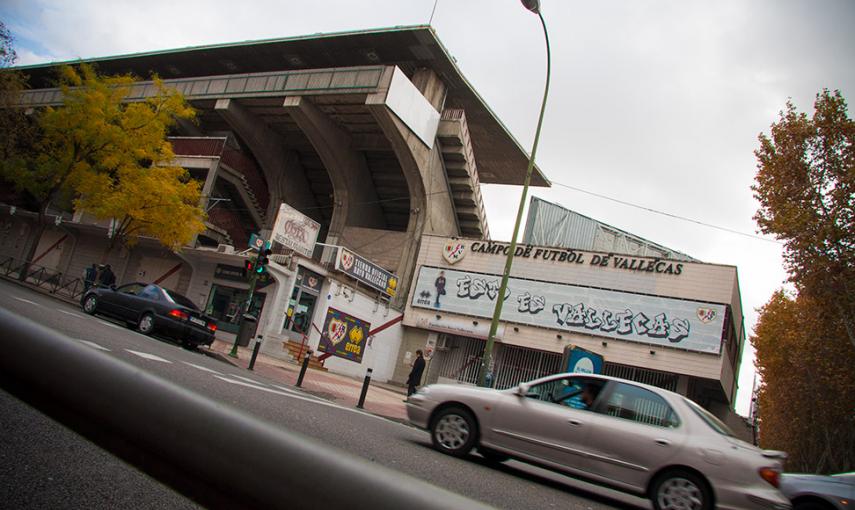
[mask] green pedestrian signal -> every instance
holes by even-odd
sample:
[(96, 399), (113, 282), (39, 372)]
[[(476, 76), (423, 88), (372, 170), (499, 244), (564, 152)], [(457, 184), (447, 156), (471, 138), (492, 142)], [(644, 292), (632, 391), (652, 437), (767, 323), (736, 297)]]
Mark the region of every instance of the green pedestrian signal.
[(269, 262), (269, 255), (273, 252), (268, 248), (260, 250), (259, 254), (255, 263), (255, 272), (258, 274), (262, 274), (267, 271), (266, 267)]

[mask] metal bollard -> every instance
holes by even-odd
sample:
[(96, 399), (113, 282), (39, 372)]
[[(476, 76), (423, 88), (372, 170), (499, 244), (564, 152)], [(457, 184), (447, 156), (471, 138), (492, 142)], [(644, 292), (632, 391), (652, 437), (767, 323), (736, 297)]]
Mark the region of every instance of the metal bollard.
[(310, 358), (313, 353), (313, 350), (308, 350), (302, 364), (301, 370), (297, 380), (296, 387), (302, 387), (302, 383), (309, 364)]
[(248, 370), (253, 370), (254, 366), (261, 344), (263, 340), (263, 335), (258, 335), (256, 341), (248, 368)]
[(373, 369), (369, 367), (365, 376), (358, 403), (356, 407), (362, 409), (364, 404), (370, 382)]

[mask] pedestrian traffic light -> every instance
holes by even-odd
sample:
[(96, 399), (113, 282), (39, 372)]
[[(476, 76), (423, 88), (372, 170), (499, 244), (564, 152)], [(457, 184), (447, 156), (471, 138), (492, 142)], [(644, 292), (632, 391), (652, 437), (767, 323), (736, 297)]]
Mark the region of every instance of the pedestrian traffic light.
[(254, 265), (254, 259), (246, 259), (244, 265), (244, 277), (249, 276), (253, 271), (255, 266)]
[(260, 250), (259, 254), (256, 260), (255, 271), (258, 275), (264, 273), (269, 262), (269, 255), (273, 252), (268, 248)]

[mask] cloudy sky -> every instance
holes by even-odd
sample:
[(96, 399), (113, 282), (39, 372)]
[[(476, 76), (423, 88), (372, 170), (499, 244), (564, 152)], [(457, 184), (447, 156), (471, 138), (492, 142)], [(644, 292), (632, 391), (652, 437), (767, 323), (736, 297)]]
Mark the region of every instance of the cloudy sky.
[[(747, 234), (757, 234), (752, 218), (757, 206), (750, 189), (757, 165), (753, 155), (759, 132), (766, 132), (789, 97), (800, 111), (811, 111), (816, 93), (823, 88), (838, 89), (852, 102), (855, 93), (855, 2), (848, 0), (715, 0), (603, 0), (595, 2), (542, 0), (553, 55), (553, 80), (536, 162), (555, 185), (550, 189), (533, 189), (533, 194), (705, 261), (738, 266), (748, 332), (756, 320), (756, 311), (785, 280), (779, 244), (649, 212), (592, 195), (581, 190)], [(467, 78), (525, 148), (532, 145), (545, 76), (545, 46), (539, 21), (515, 0), (433, 0), (200, 1), (1, 0), (0, 17), (15, 36), (20, 65), (210, 44), (394, 26), (431, 23)], [(513, 223), (519, 189), (488, 185), (484, 192), (490, 229), (494, 239), (509, 240)], [(744, 356), (737, 410), (746, 414), (753, 377), (753, 356), (749, 349)]]

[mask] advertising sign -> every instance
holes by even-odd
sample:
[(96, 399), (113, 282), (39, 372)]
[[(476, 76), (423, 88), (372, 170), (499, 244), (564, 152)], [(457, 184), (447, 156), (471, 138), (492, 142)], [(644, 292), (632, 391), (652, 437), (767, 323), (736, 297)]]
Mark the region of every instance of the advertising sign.
[(563, 372), (593, 374), (601, 374), (603, 368), (604, 360), (603, 356), (585, 349), (570, 345), (565, 348), (563, 359), (562, 368)]
[(307, 257), (311, 257), (313, 252), (320, 228), (320, 224), (286, 204), (282, 202), (271, 235), (271, 240), (295, 251)]
[(396, 295), (398, 284), (398, 277), (379, 266), (345, 248), (340, 247), (336, 263), (336, 269), (343, 272), (375, 289), (376, 289), (392, 297)]
[[(667, 346), (719, 355), (726, 307), (720, 304), (713, 304), (597, 288), (516, 278), (509, 278), (501, 320), (505, 321), (663, 346)], [(501, 280), (500, 275), (469, 272), (422, 266), (413, 291), (412, 306), (491, 319)]]
[(327, 312), (318, 349), (322, 351), (357, 363), (361, 363), (367, 341), (367, 337), (370, 330), (370, 324), (362, 320), (330, 307)]

